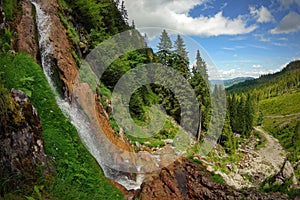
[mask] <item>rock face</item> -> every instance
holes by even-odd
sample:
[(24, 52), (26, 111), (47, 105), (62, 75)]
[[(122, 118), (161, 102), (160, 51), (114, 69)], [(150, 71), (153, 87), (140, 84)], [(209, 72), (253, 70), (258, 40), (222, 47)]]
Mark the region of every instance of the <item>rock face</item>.
[(22, 9), (22, 15), (20, 21), (17, 26), (18, 37), (17, 42), (17, 47), (18, 51), (23, 51), (29, 53), (33, 58), (37, 60), (38, 54), (38, 46), (36, 38), (37, 34), (35, 22), (33, 16), (34, 16), (34, 12), (33, 7), (30, 1), (31, 0), (26, 0), (20, 2)]
[(158, 176), (152, 178), (148, 181), (142, 184), (140, 193), (139, 198), (147, 200), (155, 199), (160, 200), (175, 199), (179, 200), (180, 199), (236, 199), (288, 199), (288, 196), (280, 193), (274, 193), (262, 194), (258, 191), (254, 189), (236, 190), (227, 185), (222, 184), (213, 182), (211, 173), (206, 170), (205, 167), (200, 164), (193, 163), (192, 161), (186, 158), (182, 158), (182, 159), (167, 167), (162, 169)]
[[(66, 97), (72, 96), (73, 88), (77, 78), (78, 72), (75, 61), (71, 53), (73, 49), (67, 37), (66, 30), (62, 24), (57, 14), (59, 9), (59, 7), (56, 0), (37, 0), (36, 2), (40, 5), (42, 9), (46, 14), (50, 16), (52, 24), (50, 32), (50, 42), (52, 47), (51, 60), (54, 72), (57, 80), (55, 80), (56, 84), (62, 95)], [(19, 51), (24, 51), (28, 53), (33, 57), (37, 59), (38, 51), (37, 30), (34, 15), (34, 7), (30, 0), (25, 0), (20, 3), (22, 7), (22, 16), (20, 17), (20, 21), (17, 26), (18, 38), (17, 43), (17, 47)]]
[(0, 179), (2, 179), (5, 184), (1, 184), (2, 189), (7, 189), (19, 187), (22, 183), (31, 184), (39, 177), (41, 172), (46, 168), (46, 156), (44, 152), (42, 133), (42, 126), (38, 115), (35, 109), (29, 101), (26, 95), (21, 91), (12, 89), (11, 93), (12, 99), (10, 96), (10, 105), (16, 108), (14, 113), (7, 111), (8, 118), (10, 121), (10, 127), (6, 128), (1, 127), (0, 140)]
[(48, 15), (50, 15), (52, 23), (50, 35), (50, 42), (52, 43), (53, 51), (53, 64), (57, 67), (58, 71), (59, 77), (63, 84), (64, 91), (61, 91), (69, 97), (72, 97), (73, 92), (73, 88), (77, 81), (78, 72), (75, 61), (71, 53), (73, 49), (68, 39), (65, 28), (62, 24), (57, 14), (59, 9), (58, 4), (56, 0), (50, 0), (46, 1), (42, 0), (37, 0), (37, 2)]

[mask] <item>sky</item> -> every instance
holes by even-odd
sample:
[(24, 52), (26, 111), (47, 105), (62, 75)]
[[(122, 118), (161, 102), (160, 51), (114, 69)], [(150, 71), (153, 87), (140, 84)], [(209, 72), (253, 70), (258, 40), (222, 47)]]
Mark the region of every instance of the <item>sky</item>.
[[(149, 38), (148, 43), (155, 48), (160, 33), (162, 29), (166, 29), (170, 34), (172, 38), (176, 38), (172, 34), (180, 33), (184, 36), (189, 51), (190, 63), (194, 63), (195, 53), (198, 47), (208, 66), (209, 74), (210, 79), (228, 79), (238, 77), (258, 77), (263, 74), (272, 73), (278, 71), (291, 61), (300, 59), (300, 0), (189, 0), (125, 0), (125, 5), (128, 12), (129, 21), (134, 20), (136, 28), (147, 34)], [(144, 27), (161, 27), (156, 31), (149, 31), (154, 29)], [(188, 44), (192, 44), (191, 49)]]

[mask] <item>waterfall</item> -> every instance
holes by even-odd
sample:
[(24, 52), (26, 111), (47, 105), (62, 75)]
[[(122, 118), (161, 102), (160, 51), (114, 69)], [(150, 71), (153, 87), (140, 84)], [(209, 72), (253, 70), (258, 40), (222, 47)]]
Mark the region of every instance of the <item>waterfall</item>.
[(124, 186), (128, 190), (141, 188), (140, 187), (143, 180), (142, 176), (138, 176), (136, 181), (128, 178), (125, 173), (119, 172), (112, 169), (105, 164), (112, 160), (111, 154), (106, 151), (105, 145), (108, 140), (99, 128), (100, 127), (95, 126), (95, 121), (91, 121), (91, 116), (93, 116), (93, 113), (87, 113), (80, 108), (74, 99), (70, 104), (70, 102), (61, 98), (55, 90), (55, 84), (52, 78), (53, 74), (52, 67), (51, 58), (53, 51), (53, 47), (50, 40), (50, 33), (52, 24), (51, 21), (51, 17), (45, 13), (42, 9), (39, 4), (32, 0), (32, 4), (35, 6), (36, 12), (36, 21), (38, 32), (39, 47), (41, 56), (41, 62), (43, 70), (48, 82), (52, 88), (56, 95), (56, 102), (59, 107), (63, 112), (71, 121), (71, 122), (75, 127), (81, 139), (86, 146), (89, 151), (97, 161), (103, 170), (105, 175), (115, 181)]

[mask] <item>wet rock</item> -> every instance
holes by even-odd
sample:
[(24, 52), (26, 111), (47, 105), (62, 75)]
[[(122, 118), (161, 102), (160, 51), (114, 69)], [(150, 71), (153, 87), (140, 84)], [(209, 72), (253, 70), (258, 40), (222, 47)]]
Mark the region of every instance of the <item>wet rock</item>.
[(31, 0), (25, 0), (20, 2), (22, 9), (22, 15), (20, 21), (17, 25), (18, 38), (17, 41), (17, 47), (18, 51), (22, 51), (26, 52), (32, 56), (33, 58), (37, 60), (38, 53), (38, 49), (37, 38), (36, 39), (37, 34), (35, 22), (34, 17), (34, 12), (33, 7), (30, 1)]

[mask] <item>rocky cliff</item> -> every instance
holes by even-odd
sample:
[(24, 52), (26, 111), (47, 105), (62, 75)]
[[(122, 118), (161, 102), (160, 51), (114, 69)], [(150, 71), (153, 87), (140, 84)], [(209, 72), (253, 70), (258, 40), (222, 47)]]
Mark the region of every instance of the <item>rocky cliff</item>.
[[(66, 30), (62, 24), (57, 14), (59, 9), (59, 7), (56, 0), (52, 0), (46, 1), (39, 0), (35, 2), (37, 2), (45, 13), (50, 16), (52, 23), (48, 34), (50, 35), (48, 46), (52, 46), (52, 51), (51, 60), (53, 68), (55, 82), (59, 90), (64, 97), (72, 96), (72, 91), (77, 78), (78, 72), (75, 61), (72, 55), (73, 48), (68, 39), (66, 32)], [(30, 54), (33, 58), (38, 58), (38, 36), (35, 19), (35, 10), (30, 0), (24, 0), (20, 2), (22, 9), (22, 13), (17, 23), (17, 47), (19, 51), (24, 51)]]
[(225, 184), (217, 183), (213, 180), (213, 175), (201, 164), (194, 163), (192, 160), (186, 158), (182, 158), (167, 167), (162, 169), (159, 175), (151, 177), (147, 181), (142, 184), (141, 190), (139, 196), (140, 199), (148, 200), (155, 199), (159, 200), (178, 199), (204, 199), (202, 200), (211, 199), (279, 199), (288, 199), (287, 195), (279, 193), (273, 193), (263, 194), (255, 189), (251, 189), (237, 190)]
[(1, 121), (0, 144), (0, 177), (2, 181), (0, 192), (21, 187), (24, 184), (30, 185), (36, 181), (41, 175), (41, 173), (47, 173), (47, 160), (44, 151), (44, 144), (42, 136), (42, 126), (37, 112), (25, 94), (21, 91), (12, 89), (10, 96), (1, 96), (2, 103), (6, 104), (6, 106), (1, 108)]

